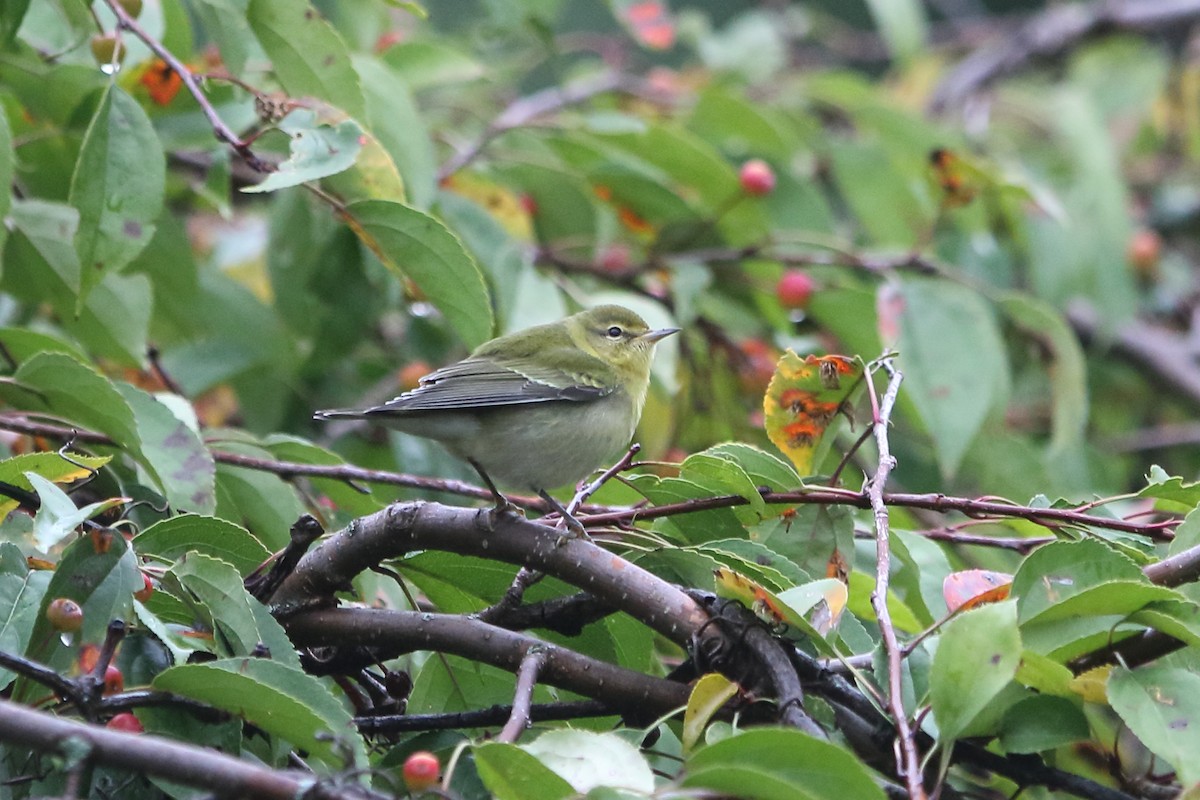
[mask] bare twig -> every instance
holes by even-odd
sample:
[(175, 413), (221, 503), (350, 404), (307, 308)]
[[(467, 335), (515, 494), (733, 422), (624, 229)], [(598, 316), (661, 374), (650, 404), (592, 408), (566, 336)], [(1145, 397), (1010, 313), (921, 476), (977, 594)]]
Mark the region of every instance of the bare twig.
[[(1174, 519), (1145, 523), (1087, 514), (1077, 509), (1043, 508), (985, 499), (977, 499), (939, 494), (885, 493), (882, 498), (888, 506), (921, 509), (943, 513), (958, 512), (976, 519), (1023, 519), (1053, 530), (1066, 526), (1089, 527), (1126, 532), (1160, 541), (1170, 540), (1171, 530), (1179, 521)], [(462, 481), (359, 468), (351, 465), (317, 465), (257, 458), (218, 450), (213, 452), (213, 459), (220, 463), (272, 472), (286, 479), (301, 476), (348, 481), (375, 482), (486, 499), (493, 497), (488, 490)], [(745, 497), (726, 495), (655, 506), (624, 508), (584, 505), (585, 521), (591, 526), (609, 524), (624, 525), (687, 513), (749, 504)], [(38, 436), (112, 445), (114, 441), (103, 434), (35, 421), (23, 413), (0, 413), (0, 429)], [(870, 501), (866, 494), (842, 489), (801, 489), (793, 492), (765, 492), (762, 497), (767, 503), (787, 505), (841, 505), (869, 509)], [(549, 509), (541, 498), (508, 496), (521, 507), (542, 511)], [(1095, 507), (1095, 501), (1085, 507)]]
[[(414, 731), (451, 730), (502, 725), (511, 715), (511, 706), (492, 706), (484, 709), (438, 714), (406, 714), (376, 715), (354, 718), (359, 731), (366, 735), (377, 734), (390, 734)], [(532, 722), (570, 720), (592, 717), (615, 716), (618, 712), (602, 701), (587, 700), (556, 703), (534, 704), (530, 707), (528, 716)]]
[(895, 725), (900, 755), (898, 769), (912, 800), (925, 800), (927, 794), (923, 785), (919, 752), (903, 702), (901, 652), (891, 620), (887, 602), (890, 572), (889, 513), (883, 498), (887, 478), (897, 462), (890, 452), (888, 436), (890, 417), (903, 377), (887, 358), (879, 362), (890, 378), (873, 425), (878, 453), (878, 468), (866, 485), (875, 523), (876, 549), (876, 585), (870, 599), (877, 617), (887, 661), (887, 704)]
[(272, 167), (253, 153), (249, 144), (232, 131), (221, 118), (202, 90), (196, 78), (187, 66), (160, 42), (148, 33), (124, 8), (117, 0), (103, 0), (115, 15), (120, 27), (130, 32), (144, 43), (180, 77), (183, 84), (196, 101), (212, 129), (217, 139), (227, 144), (255, 170), (263, 173), (271, 171)]
[(537, 681), (538, 675), (546, 660), (546, 653), (543, 649), (534, 647), (527, 651), (518, 669), (516, 688), (510, 716), (497, 738), (498, 742), (515, 743), (531, 722), (530, 710), (533, 691)]
[(580, 490), (571, 501), (567, 507), (568, 514), (575, 514), (587, 500), (607, 482), (619, 473), (627, 469), (631, 466), (633, 459), (641, 450), (641, 444), (634, 443), (629, 448), (625, 455), (611, 467), (603, 472), (598, 478)]
[(491, 141), (508, 131), (531, 124), (538, 117), (578, 104), (598, 95), (620, 90), (634, 91), (642, 88), (640, 82), (629, 76), (614, 72), (605, 72), (564, 87), (553, 87), (516, 99), (497, 115), (478, 138), (456, 153), (439, 169), (438, 178), (444, 180), (458, 172), (475, 160)]
[(1030, 18), (1017, 31), (1005, 31), (992, 42), (973, 52), (944, 77), (934, 93), (931, 105), (935, 112), (956, 107), (998, 78), (1017, 71), (1033, 61), (1056, 56), (1069, 51), (1072, 46), (1084, 38), (1115, 30), (1150, 31), (1185, 25), (1200, 16), (1200, 0), (1109, 0), (1102, 2), (1057, 4)]

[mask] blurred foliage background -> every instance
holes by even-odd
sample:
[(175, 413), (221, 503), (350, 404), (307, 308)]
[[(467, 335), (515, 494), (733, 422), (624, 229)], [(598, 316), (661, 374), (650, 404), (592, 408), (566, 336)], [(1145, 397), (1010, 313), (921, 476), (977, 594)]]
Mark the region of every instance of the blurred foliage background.
[[(781, 353), (895, 358), (905, 377), (890, 442), (898, 463), (890, 488), (1047, 504), (1137, 492), (1152, 466), (1191, 480), (1200, 468), (1200, 338), (1196, 265), (1200, 193), (1200, 66), (1195, 29), (1200, 3), (889, 0), (742, 3), (638, 0), (449, 0), (424, 7), (401, 0), (145, 0), (120, 32), (109, 0), (6, 0), (0, 11), (0, 197), (0, 355), (11, 369), (0, 383), (5, 408), (106, 435), (98, 453), (117, 456), (91, 487), (98, 496), (153, 500), (132, 514), (144, 525), (174, 509), (210, 513), (242, 524), (270, 551), (284, 546), (289, 525), (308, 507), (338, 524), (417, 490), (378, 488), (369, 497), (331, 480), (302, 492), (272, 473), (235, 464), (232, 455), (360, 465), (425, 476), (474, 478), (470, 470), (419, 439), (311, 421), (313, 409), (380, 403), (493, 335), (557, 318), (590, 304), (616, 301), (684, 332), (661, 346), (641, 431), (642, 459), (672, 463), (729, 439), (771, 448), (763, 429), (763, 396)], [(930, 557), (923, 585), (912, 573), (898, 593), (918, 611), (913, 632), (937, 619), (937, 579), (964, 564), (1018, 571), (1022, 553), (951, 548)], [(823, 441), (812, 472), (828, 477), (860, 436), (872, 410), (862, 401)], [(842, 485), (856, 490), (876, 466), (870, 442), (839, 472)], [(799, 523), (848, 542), (854, 527), (847, 514), (816, 523), (802, 511)], [(654, 532), (697, 544), (728, 530), (660, 524)], [(609, 483), (597, 502), (632, 504), (644, 482)], [(803, 552), (803, 541), (786, 553), (818, 576), (830, 551)], [(740, 535), (766, 541), (776, 516), (749, 531), (731, 512), (720, 518)], [(47, 445), (14, 432), (3, 438), (6, 457)], [(930, 529), (936, 521), (897, 511), (897, 527)], [(771, 186), (747, 186), (747, 163), (770, 174)], [(1164, 550), (1141, 540), (1128, 549), (1146, 562)], [(165, 57), (185, 63), (198, 83), (181, 82)], [(870, 617), (861, 580), (850, 610)], [(10, 539), (30, 535), (31, 524), (8, 521)]]

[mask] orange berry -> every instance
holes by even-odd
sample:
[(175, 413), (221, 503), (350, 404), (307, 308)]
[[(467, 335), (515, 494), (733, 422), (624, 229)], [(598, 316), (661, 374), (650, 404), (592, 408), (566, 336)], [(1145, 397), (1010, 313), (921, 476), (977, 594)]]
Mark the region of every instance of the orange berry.
[(68, 598), (56, 598), (47, 606), (46, 617), (54, 629), (66, 633), (72, 633), (81, 629), (83, 622), (83, 610), (77, 602)]

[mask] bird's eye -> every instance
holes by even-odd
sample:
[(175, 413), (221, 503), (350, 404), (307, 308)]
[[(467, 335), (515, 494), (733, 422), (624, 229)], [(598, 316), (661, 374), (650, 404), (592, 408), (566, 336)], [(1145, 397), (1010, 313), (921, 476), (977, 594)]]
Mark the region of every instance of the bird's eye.
[(607, 329), (606, 333), (609, 338), (616, 339), (621, 338), (623, 334), (623, 329), (618, 326), (612, 326)]

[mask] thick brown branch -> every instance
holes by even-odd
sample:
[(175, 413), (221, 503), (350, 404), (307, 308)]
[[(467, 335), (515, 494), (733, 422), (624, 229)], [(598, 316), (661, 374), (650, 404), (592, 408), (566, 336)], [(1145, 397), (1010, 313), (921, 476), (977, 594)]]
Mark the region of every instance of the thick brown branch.
[(545, 572), (591, 593), (600, 600), (622, 610), (684, 647), (709, 617), (690, 597), (665, 581), (584, 539), (562, 540), (562, 532), (512, 515), (492, 516), (490, 510), (477, 511), (432, 503), (414, 502), (394, 505), (358, 520), (308, 553), (275, 594), (276, 608), (284, 612), (329, 600), (356, 575), (380, 562), (417, 550), (436, 549), (516, 564)]
[(312, 611), (297, 614), (283, 621), (288, 633), (299, 646), (343, 646), (348, 640), (375, 649), (383, 659), (418, 650), (429, 650), (453, 654), (516, 672), (530, 650), (541, 648), (545, 653), (545, 661), (538, 675), (542, 682), (602, 700), (616, 710), (642, 718), (653, 718), (685, 705), (690, 691), (686, 685), (646, 675), (596, 660), (523, 634), (505, 630), (467, 617), (435, 613), (356, 608)]
[(90, 757), (100, 764), (134, 771), (203, 789), (226, 797), (252, 797), (261, 800), (294, 800), (298, 797), (329, 800), (345, 800), (383, 797), (364, 789), (356, 788), (316, 786), (312, 775), (270, 769), (205, 748), (195, 747), (151, 735), (133, 735), (63, 719), (47, 713), (41, 713), (9, 701), (0, 700), (0, 740), (41, 752), (59, 753), (68, 740), (86, 743)]

